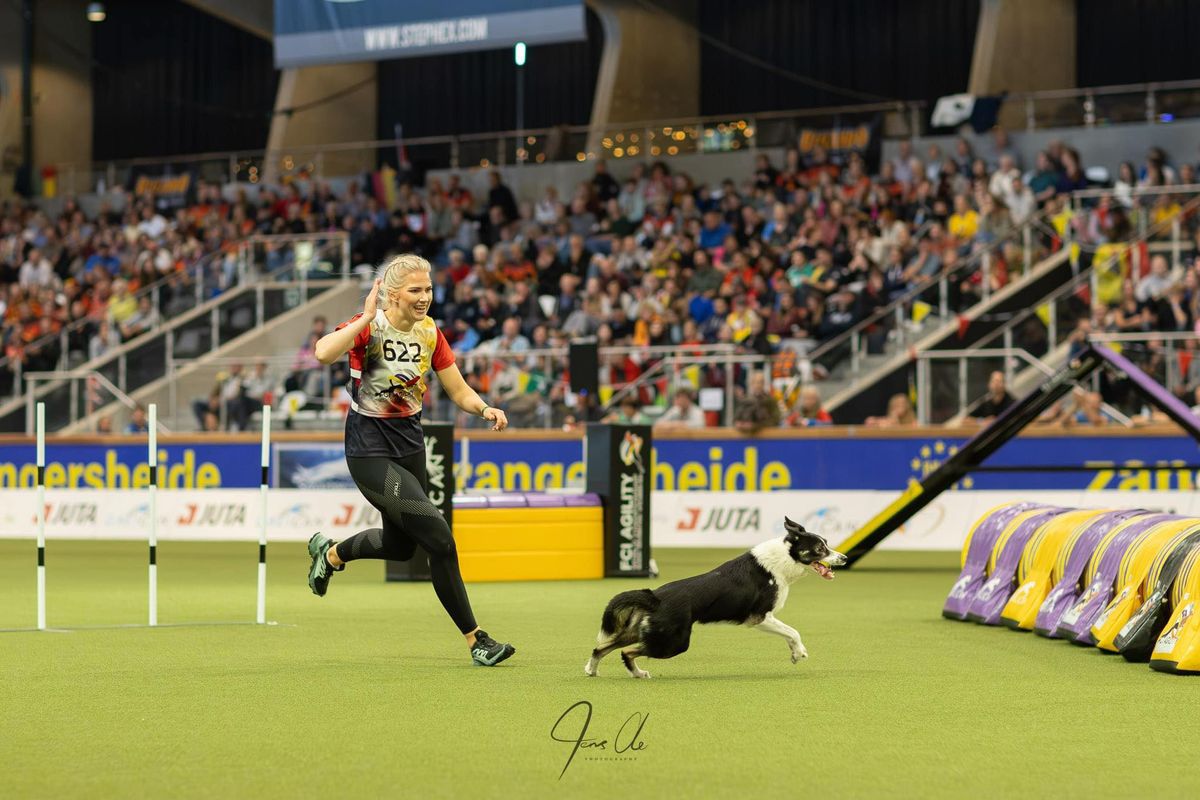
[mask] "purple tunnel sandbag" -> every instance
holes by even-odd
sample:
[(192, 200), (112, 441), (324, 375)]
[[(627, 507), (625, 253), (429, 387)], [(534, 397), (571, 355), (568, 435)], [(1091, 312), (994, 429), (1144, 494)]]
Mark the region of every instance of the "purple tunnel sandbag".
[(1040, 504), (1020, 502), (1002, 508), (992, 513), (977, 525), (971, 539), (963, 567), (945, 602), (942, 613), (945, 618), (964, 620), (971, 601), (987, 577), (986, 566), (994, 545), (1000, 534), (1017, 515), (1040, 507)]
[(981, 586), (969, 605), (967, 619), (989, 625), (999, 625), (1002, 611), (1015, 589), (1017, 571), (1025, 546), (1041, 526), (1069, 509), (1052, 507), (1031, 516), (1020, 523), (1005, 543), (986, 582)]
[(1149, 513), (1143, 510), (1127, 509), (1107, 513), (1091, 521), (1076, 540), (1063, 573), (1040, 607), (1036, 619), (1034, 629), (1035, 633), (1051, 638), (1059, 638), (1057, 630), (1064, 614), (1078, 601), (1081, 590), (1080, 581), (1093, 554), (1102, 539), (1118, 525), (1134, 516)]
[(1143, 518), (1139, 518), (1120, 531), (1105, 550), (1094, 574), (1094, 579), (1084, 590), (1078, 601), (1065, 612), (1055, 632), (1061, 637), (1085, 645), (1095, 644), (1090, 632), (1093, 624), (1112, 599), (1116, 577), (1123, 557), (1138, 536), (1156, 525), (1180, 517), (1170, 514), (1153, 514)]

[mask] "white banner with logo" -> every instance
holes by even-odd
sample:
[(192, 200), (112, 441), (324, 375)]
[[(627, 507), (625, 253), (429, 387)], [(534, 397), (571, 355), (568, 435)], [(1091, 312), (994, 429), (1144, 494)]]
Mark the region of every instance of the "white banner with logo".
[[(166, 540), (256, 540), (261, 524), (261, 498), (259, 489), (207, 489), (203, 490), (160, 490), (157, 494), (157, 537)], [(149, 530), (149, 499), (147, 490), (60, 490), (46, 491), (46, 531), (48, 538), (145, 540)], [(279, 541), (305, 541), (317, 530), (337, 539), (366, 528), (380, 526), (380, 514), (355, 490), (327, 490), (271, 489), (268, 494), (268, 539)], [(0, 510), (0, 538), (36, 537), (36, 490), (8, 490)]]
[[(652, 506), (652, 544), (656, 547), (750, 547), (759, 542), (783, 534), (783, 521), (786, 516), (825, 537), (833, 546), (844, 540), (897, 498), (897, 493), (878, 491), (789, 491), (725, 493), (699, 492), (654, 492)], [(1200, 493), (1177, 491), (1128, 492), (1117, 491), (951, 491), (941, 494), (900, 529), (882, 542), (880, 549), (915, 550), (959, 550), (973, 524), (992, 507), (1018, 499), (1068, 507), (1146, 508), (1200, 516)]]
[[(785, 515), (820, 534), (835, 546), (898, 497), (893, 491), (845, 491), (705, 492), (652, 492), (651, 542), (653, 547), (747, 547), (782, 534)], [(165, 540), (255, 540), (259, 532), (261, 499), (258, 489), (159, 490), (157, 536)], [(46, 492), (47, 536), (52, 539), (146, 539), (149, 528), (149, 493), (137, 490), (55, 490)], [(379, 514), (354, 490), (271, 489), (268, 496), (268, 538), (273, 541), (305, 541), (317, 530), (336, 539), (380, 524)], [(882, 549), (959, 550), (968, 530), (989, 508), (1018, 499), (1012, 491), (953, 491), (944, 493), (880, 545)], [(1019, 499), (1071, 507), (1137, 507), (1200, 516), (1200, 493), (1183, 491), (1023, 491)], [(36, 534), (36, 490), (7, 490), (0, 506), (0, 538), (34, 538)]]

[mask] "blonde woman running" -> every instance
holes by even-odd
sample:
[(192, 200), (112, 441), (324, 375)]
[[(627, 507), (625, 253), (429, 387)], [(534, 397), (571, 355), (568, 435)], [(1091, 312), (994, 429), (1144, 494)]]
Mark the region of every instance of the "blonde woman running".
[(433, 587), (441, 603), (465, 638), (474, 664), (493, 667), (514, 654), (514, 646), (496, 641), (478, 627), (461, 577), (455, 543), (448, 524), (427, 496), (426, 453), (420, 419), (426, 374), (432, 367), (448, 397), (461, 409), (490, 421), (494, 431), (504, 430), (508, 423), (504, 411), (487, 405), (462, 377), (449, 344), (427, 313), (432, 299), (431, 266), (424, 258), (406, 253), (391, 260), (382, 269), (364, 303), (363, 311), (316, 342), (315, 355), (322, 364), (332, 364), (349, 351), (351, 406), (345, 429), (345, 451), (349, 470), (360, 492), (382, 514), (382, 527), (364, 530), (336, 544), (318, 532), (308, 541), (312, 563), (307, 581), (314, 594), (324, 596), (333, 572), (343, 570), (346, 563), (361, 559), (409, 560), (419, 545), (428, 552)]

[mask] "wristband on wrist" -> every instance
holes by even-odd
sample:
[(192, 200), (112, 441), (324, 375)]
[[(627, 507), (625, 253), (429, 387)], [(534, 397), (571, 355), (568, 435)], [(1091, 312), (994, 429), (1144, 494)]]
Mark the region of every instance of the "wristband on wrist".
[(486, 411), (491, 407), (485, 403), (478, 413), (481, 418), (485, 418), (484, 415)]

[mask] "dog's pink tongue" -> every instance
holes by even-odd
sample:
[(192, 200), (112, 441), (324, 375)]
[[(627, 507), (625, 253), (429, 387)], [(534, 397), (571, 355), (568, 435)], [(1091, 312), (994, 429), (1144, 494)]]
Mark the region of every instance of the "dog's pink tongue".
[(813, 565), (820, 577), (826, 580), (834, 580), (834, 574), (832, 570), (825, 565), (818, 562)]

